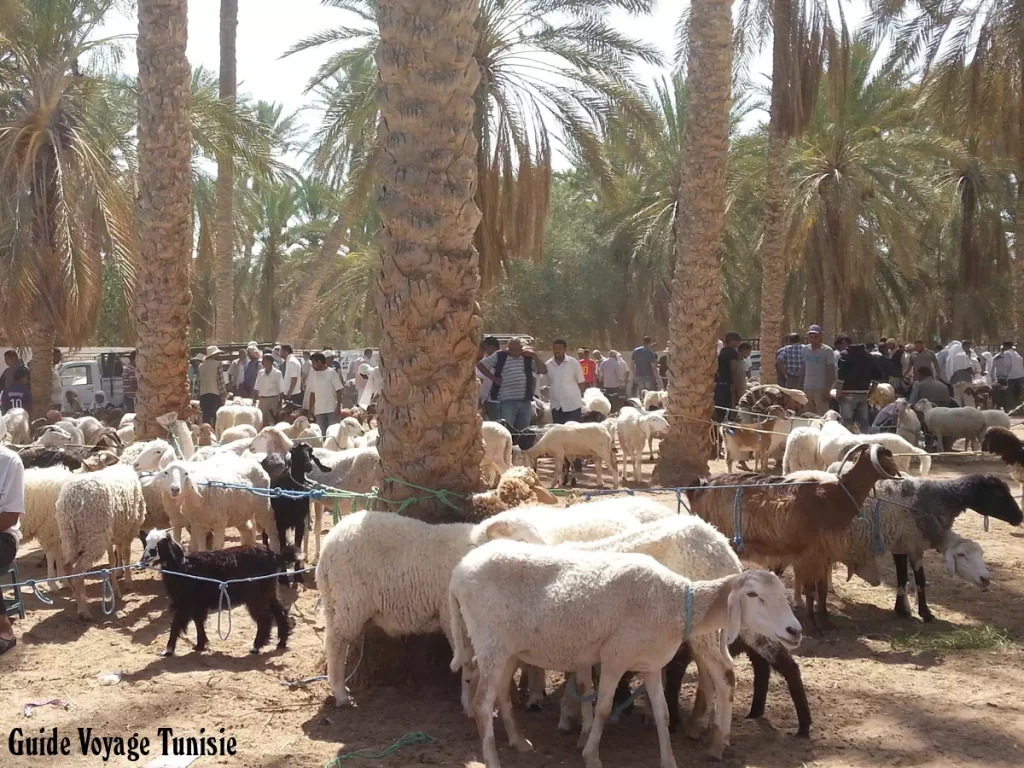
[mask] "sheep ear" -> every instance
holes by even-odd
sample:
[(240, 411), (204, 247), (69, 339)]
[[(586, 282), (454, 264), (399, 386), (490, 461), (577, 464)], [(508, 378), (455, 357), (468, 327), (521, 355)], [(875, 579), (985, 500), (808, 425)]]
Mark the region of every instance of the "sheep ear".
[(740, 633), (742, 622), (742, 603), (740, 594), (742, 586), (738, 579), (732, 582), (727, 604), (727, 642), (730, 646), (736, 640)]
[(328, 473), (331, 471), (330, 468), (325, 465), (311, 452), (311, 457), (314, 464), (323, 472)]
[(955, 576), (956, 572), (955, 554), (952, 549), (947, 549), (944, 554), (945, 567), (949, 575)]
[(533, 490), (539, 501), (542, 503), (550, 505), (556, 505), (559, 503), (556, 497), (545, 488), (539, 484), (534, 486)]

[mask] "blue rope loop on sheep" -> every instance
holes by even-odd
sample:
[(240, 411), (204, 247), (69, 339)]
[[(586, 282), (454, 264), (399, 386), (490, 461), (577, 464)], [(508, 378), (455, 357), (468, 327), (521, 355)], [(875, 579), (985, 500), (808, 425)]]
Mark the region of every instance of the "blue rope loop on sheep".
[[(217, 627), (218, 637), (223, 641), (227, 640), (231, 633), (232, 627), (231, 601), (228, 592), (228, 582), (221, 582), (219, 588), (218, 614)], [(222, 633), (221, 625), (221, 618), (224, 612), (224, 607), (225, 601), (227, 604), (227, 633)], [(275, 579), (278, 574), (274, 574)]]
[(742, 530), (742, 519), (743, 487), (741, 486), (736, 489), (734, 500), (733, 516), (734, 534), (733, 542), (737, 553), (743, 553), (744, 542)]
[(38, 582), (34, 579), (29, 579), (25, 581), (25, 586), (33, 591), (35, 597), (43, 603), (47, 605), (53, 605), (53, 600), (40, 591)]
[(109, 616), (114, 612), (116, 605), (116, 596), (110, 580), (110, 572), (107, 568), (101, 571), (102, 579), (102, 603), (101, 607), (104, 614)]

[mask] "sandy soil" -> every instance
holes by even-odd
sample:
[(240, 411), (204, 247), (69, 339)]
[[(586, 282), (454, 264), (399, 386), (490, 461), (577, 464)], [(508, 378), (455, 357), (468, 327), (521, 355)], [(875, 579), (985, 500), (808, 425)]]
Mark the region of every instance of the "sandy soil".
[[(195, 735), (200, 729), (237, 738), (237, 756), (200, 758), (196, 766), (322, 766), (340, 754), (359, 749), (382, 750), (409, 732), (425, 732), (438, 740), (431, 745), (406, 747), (388, 758), (342, 762), (372, 766), (481, 766), (476, 728), (461, 716), (457, 686), (420, 690), (379, 688), (354, 692), (358, 708), (338, 711), (328, 702), (325, 683), (289, 690), (281, 682), (316, 673), (322, 635), (314, 588), (283, 591), (296, 625), (290, 648), (253, 657), (247, 653), (255, 628), (243, 611), (234, 611), (232, 635), (225, 641), (217, 639), (215, 618), (208, 625), (213, 651), (204, 655), (192, 654), (189, 643), (179, 644), (179, 658), (158, 659), (169, 629), (159, 578), (144, 573), (112, 617), (101, 616), (99, 583), (88, 585), (96, 621), (86, 625), (77, 619), (68, 592), (59, 593), (52, 607), (28, 597), (29, 616), (17, 624), (20, 645), (0, 659), (0, 713), (5, 741), (12, 728), (21, 728), (32, 736), (55, 727), (72, 739), (72, 755), (45, 759), (9, 756), (6, 743), (0, 743), (0, 765), (99, 766), (103, 758), (81, 756), (76, 729), (89, 727), (102, 736), (148, 735), (159, 755), (158, 727), (172, 727), (177, 735)], [(814, 717), (811, 740), (793, 739), (797, 721), (785, 686), (774, 676), (764, 720), (743, 719), (750, 699), (751, 673), (746, 659), (737, 661), (736, 716), (726, 765), (790, 768), (805, 766), (1019, 766), (1024, 764), (1023, 736), (1024, 640), (1024, 532), (995, 522), (986, 534), (980, 517), (968, 512), (957, 523), (958, 532), (982, 542), (995, 581), (987, 593), (947, 576), (935, 552), (926, 557), (930, 604), (939, 621), (932, 625), (896, 620), (891, 610), (894, 593), (891, 586), (873, 589), (858, 581), (844, 583), (837, 569), (836, 594), (829, 599), (838, 630), (808, 637), (797, 653)], [(521, 714), (525, 729), (537, 751), (523, 756), (506, 747), (498, 724), (501, 761), (511, 768), (583, 764), (574, 739), (556, 734), (557, 703), (550, 695), (543, 712)], [(607, 730), (601, 749), (605, 765), (627, 768), (659, 764), (654, 727), (636, 715)], [(904, 637), (949, 638), (957, 628), (987, 626), (1008, 631), (1010, 642), (984, 650), (919, 651), (897, 642)], [(704, 764), (704, 748), (678, 733), (672, 738), (679, 766)], [(998, 462), (937, 463), (934, 474), (983, 471), (1004, 474)], [(23, 548), (18, 562), (23, 577), (46, 576), (34, 543)], [(23, 705), (54, 698), (68, 702), (67, 710), (47, 705), (25, 717)], [(103, 685), (98, 676), (119, 670), (125, 674), (118, 685)], [(693, 684), (689, 676), (683, 694), (684, 709), (692, 702)], [(114, 755), (108, 765), (145, 764), (152, 756), (135, 763)], [(893, 582), (891, 561), (886, 576)]]

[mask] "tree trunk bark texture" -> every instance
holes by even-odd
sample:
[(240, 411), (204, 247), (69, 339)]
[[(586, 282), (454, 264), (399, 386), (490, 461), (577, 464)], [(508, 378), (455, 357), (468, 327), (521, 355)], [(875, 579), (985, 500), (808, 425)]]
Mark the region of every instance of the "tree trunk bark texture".
[[(427, 488), (469, 493), (479, 489), (481, 450), (474, 369), (482, 322), (476, 298), (480, 282), (478, 259), (472, 239), (481, 215), (474, 201), (476, 178), (476, 142), (473, 132), (473, 93), (480, 76), (473, 54), (476, 0), (388, 0), (379, 4), (380, 44), (378, 48), (381, 161), (379, 204), (383, 227), (380, 238), (381, 268), (377, 278), (376, 304), (382, 325), (381, 362), (384, 382), (379, 401), (380, 438), (378, 447), (384, 474)], [(452, 676), (445, 666), (451, 651), (436, 636), (391, 639), (375, 628), (367, 628), (365, 657), (355, 682), (360, 685), (450, 683)], [(421, 502), (404, 512), (432, 523), (460, 519), (456, 511), (436, 502)], [(419, 491), (386, 480), (382, 495), (393, 500), (424, 495)]]
[[(233, 203), (234, 181), (233, 147), (217, 154), (217, 168), (216, 285), (214, 342), (230, 343), (235, 340), (234, 320), (233, 247)], [(238, 0), (220, 0), (220, 55), (219, 96), (222, 101), (234, 106), (236, 99), (236, 47)]]
[(671, 429), (663, 440), (654, 480), (660, 484), (688, 484), (707, 472), (711, 453), (710, 420), (712, 416), (717, 331), (722, 309), (719, 267), (721, 234), (724, 229), (732, 66), (732, 31), (731, 4), (726, 0), (698, 0), (691, 6), (687, 86), (690, 100), (686, 125), (676, 235), (677, 254), (669, 332), (670, 394), (668, 413)]
[(139, 91), (138, 160), (140, 184), (137, 201), (139, 262), (138, 293), (134, 308), (138, 337), (137, 367), (139, 383), (135, 432), (140, 439), (163, 437), (164, 431), (154, 419), (169, 412), (180, 412), (189, 402), (187, 383), (189, 312), (191, 303), (190, 270), (192, 244), (190, 98), (190, 70), (186, 55), (187, 33), (187, 0), (138, 0), (139, 32), (137, 40)]
[(1016, 157), (1016, 190), (1014, 260), (1015, 293), (1014, 300), (1014, 316), (1017, 341), (1024, 341), (1024, 28), (1019, 33), (1018, 45), (1017, 74), (1019, 94)]
[(52, 391), (54, 371), (52, 350), (56, 343), (56, 334), (54, 325), (47, 311), (37, 304), (36, 315), (31, 327), (30, 345), (31, 359), (29, 363), (30, 375), (30, 388), (32, 405), (29, 410), (31, 420), (44, 417), (52, 406)]

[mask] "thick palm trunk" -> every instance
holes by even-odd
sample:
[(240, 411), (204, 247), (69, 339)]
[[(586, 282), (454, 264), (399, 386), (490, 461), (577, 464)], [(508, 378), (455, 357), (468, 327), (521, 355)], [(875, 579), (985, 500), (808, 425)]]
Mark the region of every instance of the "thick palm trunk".
[(309, 340), (307, 326), (316, 307), (318, 295), (331, 265), (338, 257), (338, 253), (347, 240), (349, 227), (347, 211), (342, 211), (327, 234), (324, 243), (297, 299), (289, 310), (280, 335), (281, 339), (293, 344), (302, 344)]
[[(476, 0), (386, 0), (379, 7), (380, 44), (378, 48), (381, 159), (379, 204), (383, 228), (380, 240), (381, 262), (375, 301), (384, 333), (380, 349), (384, 381), (379, 403), (380, 437), (378, 445), (384, 476), (424, 487), (466, 494), (479, 489), (482, 449), (476, 403), (477, 387), (473, 371), (481, 329), (481, 314), (476, 299), (480, 281), (478, 258), (472, 239), (481, 215), (474, 201), (476, 181), (476, 140), (473, 133), (473, 94), (480, 75), (473, 53)], [(368, 635), (360, 682), (401, 682), (451, 679), (445, 669), (446, 649), (433, 638), (388, 639), (377, 631)], [(402, 512), (434, 523), (461, 519), (457, 511), (437, 502), (421, 502)], [(387, 480), (382, 496), (401, 500), (424, 493)]]
[(154, 418), (169, 412), (178, 412), (188, 405), (187, 375), (189, 318), (191, 295), (189, 288), (192, 241), (190, 101), (190, 70), (186, 55), (187, 31), (187, 0), (138, 0), (139, 32), (137, 40), (139, 95), (138, 160), (140, 184), (137, 201), (139, 268), (137, 296), (134, 309), (138, 332), (138, 390), (136, 432), (141, 439), (162, 436), (164, 432)]
[(1024, 29), (1019, 30), (1017, 66), (1018, 92), (1018, 127), (1016, 153), (1016, 190), (1017, 194), (1015, 213), (1014, 273), (1015, 283), (1014, 317), (1017, 340), (1024, 340)]
[(791, 38), (792, 14), (792, 0), (775, 0), (773, 6), (773, 75), (770, 113), (764, 224), (760, 253), (762, 280), (760, 346), (762, 360), (761, 383), (774, 383), (776, 378), (774, 362), (783, 334), (785, 288), (787, 275), (785, 205), (788, 163), (787, 152), (794, 121), (791, 114), (792, 102), (790, 95), (792, 72)]
[[(216, 252), (216, 285), (214, 342), (229, 343), (235, 339), (234, 323), (233, 246), (233, 210), (234, 172), (232, 147), (227, 147), (226, 151), (218, 153)], [(234, 105), (236, 97), (236, 45), (238, 0), (221, 0), (220, 11), (220, 56), (219, 97), (223, 101)]]
[(31, 420), (43, 417), (52, 408), (53, 364), (52, 350), (56, 342), (56, 335), (53, 323), (45, 309), (37, 306), (36, 316), (33, 323), (29, 340), (31, 356), (29, 364), (30, 374), (30, 385), (32, 404), (29, 409)]
[(688, 483), (707, 472), (711, 449), (709, 422), (713, 412), (716, 336), (722, 308), (719, 268), (720, 237), (724, 226), (732, 64), (732, 31), (731, 4), (726, 0), (696, 0), (691, 7), (687, 86), (690, 97), (686, 126), (676, 236), (677, 253), (669, 327), (670, 393), (668, 412), (671, 429), (664, 439), (655, 473), (658, 484)]

